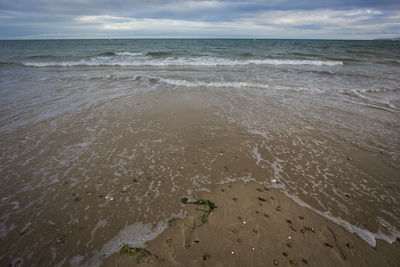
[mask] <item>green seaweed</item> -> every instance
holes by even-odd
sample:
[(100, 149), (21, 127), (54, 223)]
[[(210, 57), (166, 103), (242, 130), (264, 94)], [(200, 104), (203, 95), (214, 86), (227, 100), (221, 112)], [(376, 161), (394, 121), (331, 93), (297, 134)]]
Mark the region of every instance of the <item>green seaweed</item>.
[(213, 202), (209, 200), (203, 200), (203, 199), (195, 201), (191, 201), (189, 202), (187, 197), (182, 197), (181, 200), (182, 203), (187, 204), (200, 205), (204, 206), (208, 206), (208, 210), (196, 209), (204, 212), (201, 218), (201, 220), (202, 224), (206, 224), (208, 221), (208, 217), (215, 208), (217, 208), (217, 207), (214, 202)]
[(175, 225), (174, 226), (176, 225), (176, 221), (179, 219), (175, 217), (173, 217), (169, 219), (168, 222), (169, 226)]
[(137, 255), (136, 260), (138, 264), (145, 261), (145, 259), (149, 257), (154, 256), (157, 260), (159, 262), (164, 261), (157, 255), (153, 254), (147, 250), (143, 248), (136, 247), (132, 247), (126, 244), (124, 244), (121, 248), (121, 253), (127, 253), (132, 256), (133, 256)]

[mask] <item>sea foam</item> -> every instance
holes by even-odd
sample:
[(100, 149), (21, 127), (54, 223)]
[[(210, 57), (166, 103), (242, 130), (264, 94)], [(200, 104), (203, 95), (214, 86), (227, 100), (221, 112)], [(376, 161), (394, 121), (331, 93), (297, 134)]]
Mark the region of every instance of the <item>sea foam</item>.
[(339, 66), (343, 65), (343, 61), (311, 60), (289, 59), (248, 59), (244, 60), (238, 59), (231, 59), (219, 57), (210, 57), (206, 56), (198, 57), (177, 57), (155, 58), (140, 53), (120, 52), (113, 57), (107, 56), (100, 56), (74, 61), (52, 61), (44, 62), (30, 61), (22, 62), (25, 66), (44, 67), (54, 67), (59, 66), (63, 67), (84, 66), (161, 66), (159, 67), (168, 66), (232, 66), (255, 65), (301, 65), (324, 66)]

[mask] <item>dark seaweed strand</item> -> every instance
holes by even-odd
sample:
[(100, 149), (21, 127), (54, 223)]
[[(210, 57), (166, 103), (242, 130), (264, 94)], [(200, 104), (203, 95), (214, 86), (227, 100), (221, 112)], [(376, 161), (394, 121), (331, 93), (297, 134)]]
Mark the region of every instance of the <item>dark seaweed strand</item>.
[(127, 253), (132, 256), (133, 256), (137, 255), (136, 260), (138, 264), (139, 264), (145, 260), (145, 258), (149, 257), (154, 256), (158, 262), (160, 262), (164, 260), (158, 256), (159, 255), (153, 254), (144, 248), (132, 247), (126, 244), (124, 244), (121, 248), (121, 253)]
[(198, 209), (204, 212), (203, 216), (202, 214), (201, 222), (205, 225), (208, 221), (208, 217), (211, 213), (216, 207), (215, 203), (209, 200), (200, 200), (189, 202), (187, 197), (182, 197), (181, 200), (181, 202), (185, 204), (202, 205), (208, 206), (209, 208), (208, 210), (204, 210)]

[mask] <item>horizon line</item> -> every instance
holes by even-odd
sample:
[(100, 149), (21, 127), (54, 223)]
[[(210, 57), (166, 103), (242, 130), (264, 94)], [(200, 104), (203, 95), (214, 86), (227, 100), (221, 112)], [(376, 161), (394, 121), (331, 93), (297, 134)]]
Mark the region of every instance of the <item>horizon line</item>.
[(388, 40), (392, 40), (399, 39), (400, 37), (386, 37), (382, 38), (362, 39), (356, 39), (334, 38), (276, 38), (260, 37), (262, 38), (254, 37), (106, 37), (92, 38), (87, 38), (0, 38), (0, 41), (37, 41), (44, 40), (42, 41), (61, 40), (140, 40), (159, 39), (186, 40), (193, 39), (204, 40), (209, 39), (207, 40), (213, 39), (250, 40), (322, 40), (343, 41), (361, 41)]

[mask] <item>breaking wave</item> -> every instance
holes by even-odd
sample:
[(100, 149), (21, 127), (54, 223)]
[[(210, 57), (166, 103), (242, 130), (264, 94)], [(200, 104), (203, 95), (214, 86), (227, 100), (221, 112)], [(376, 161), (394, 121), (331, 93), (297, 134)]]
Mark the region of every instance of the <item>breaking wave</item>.
[(94, 57), (89, 59), (83, 59), (76, 61), (67, 61), (29, 62), (22, 62), (25, 66), (42, 67), (54, 67), (59, 66), (63, 67), (84, 66), (161, 66), (232, 66), (255, 65), (301, 65), (324, 66), (339, 66), (344, 65), (342, 61), (310, 60), (288, 59), (250, 59), (244, 60), (202, 56), (204, 57), (164, 57), (158, 54), (157, 56), (153, 55), (138, 53), (120, 52), (112, 56), (111, 55)]

